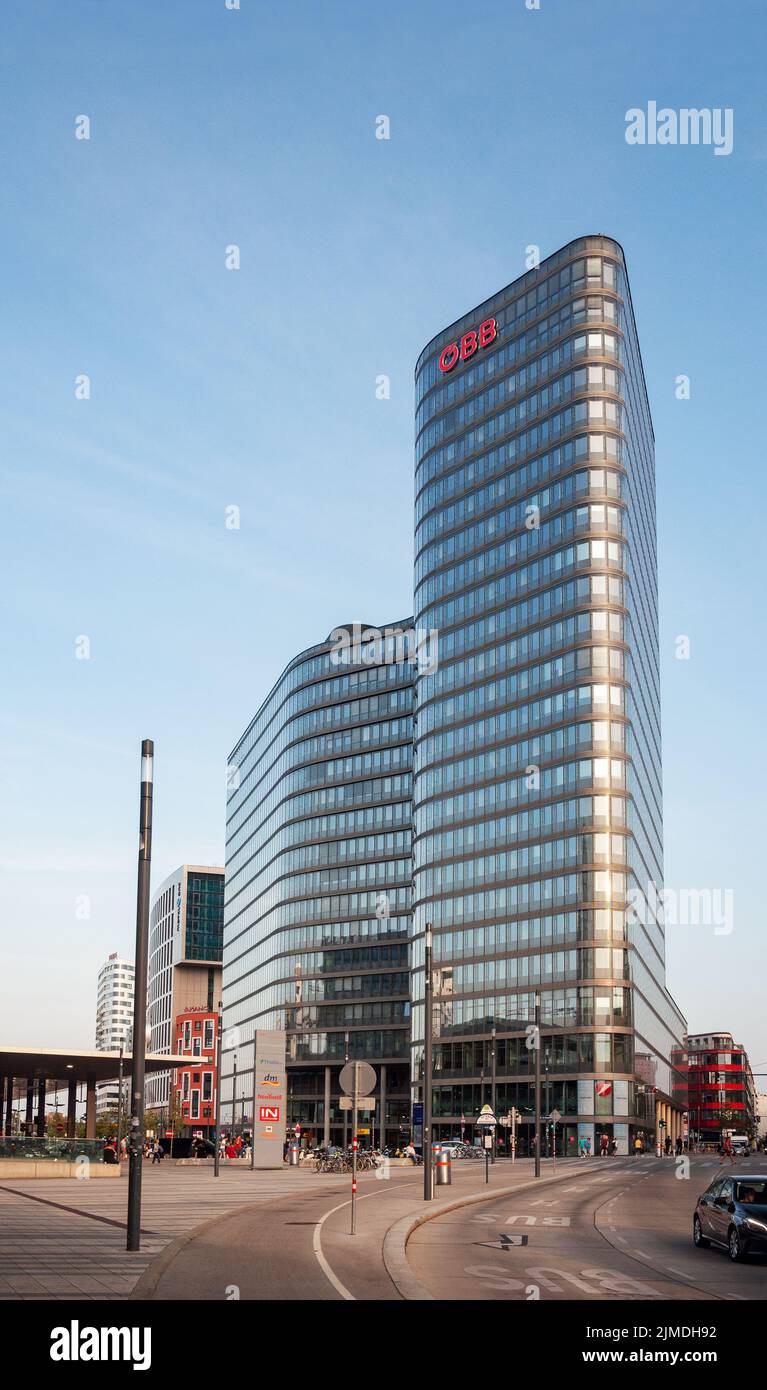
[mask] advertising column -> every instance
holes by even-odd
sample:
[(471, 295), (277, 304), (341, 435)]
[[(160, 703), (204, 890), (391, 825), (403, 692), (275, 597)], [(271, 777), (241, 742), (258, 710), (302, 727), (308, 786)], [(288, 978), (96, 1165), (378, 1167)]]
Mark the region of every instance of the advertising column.
[(253, 1127), (254, 1168), (258, 1169), (283, 1167), (283, 1148), (287, 1118), (286, 1039), (285, 1031), (269, 1030), (258, 1030), (255, 1035), (254, 1061), (255, 1065), (254, 1090), (255, 1109)]

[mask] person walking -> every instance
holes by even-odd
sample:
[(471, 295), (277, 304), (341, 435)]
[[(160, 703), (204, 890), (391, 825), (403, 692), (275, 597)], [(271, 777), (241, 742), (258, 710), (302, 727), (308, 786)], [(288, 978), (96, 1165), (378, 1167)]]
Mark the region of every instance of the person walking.
[(724, 1164), (726, 1157), (733, 1165), (735, 1162), (735, 1156), (731, 1138), (728, 1133), (723, 1140), (722, 1151), (720, 1161), (720, 1166)]
[(634, 1153), (636, 1157), (640, 1156), (643, 1151), (643, 1146), (641, 1138), (637, 1135), (634, 1141)]
[(600, 1157), (603, 1158), (608, 1156), (609, 1142), (609, 1138), (606, 1132), (603, 1132), (600, 1138)]
[(152, 1146), (152, 1165), (161, 1163), (163, 1155), (163, 1151), (158, 1138), (155, 1140)]

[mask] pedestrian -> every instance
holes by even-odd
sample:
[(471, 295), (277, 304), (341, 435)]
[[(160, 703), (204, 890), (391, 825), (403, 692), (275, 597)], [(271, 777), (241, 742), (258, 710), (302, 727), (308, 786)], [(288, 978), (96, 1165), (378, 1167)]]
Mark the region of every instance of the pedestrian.
[(681, 1136), (678, 1136), (676, 1142), (676, 1156), (682, 1155), (683, 1149), (683, 1141)]
[(161, 1163), (163, 1155), (163, 1151), (159, 1141), (159, 1139), (155, 1139), (152, 1149), (152, 1165)]
[(416, 1150), (411, 1138), (408, 1142), (404, 1150), (404, 1156), (410, 1160), (414, 1166), (416, 1162)]
[(728, 1133), (724, 1138), (721, 1152), (720, 1165), (724, 1164), (725, 1158), (729, 1159), (731, 1164), (735, 1164), (735, 1156), (731, 1138)]
[(586, 1157), (589, 1158), (592, 1156), (592, 1142), (590, 1137), (587, 1137), (586, 1142)]
[(643, 1151), (643, 1146), (641, 1138), (637, 1135), (634, 1141), (634, 1153), (637, 1157), (641, 1155)]
[(670, 1157), (672, 1148), (672, 1141), (670, 1135), (667, 1135), (665, 1139), (665, 1155)]
[(609, 1137), (606, 1132), (603, 1132), (600, 1138), (600, 1157), (603, 1158), (608, 1156), (609, 1142)]
[(618, 1150), (618, 1146), (617, 1139), (613, 1138), (610, 1145), (610, 1156), (617, 1156)]
[(579, 1156), (582, 1160), (586, 1155), (586, 1142), (585, 1137), (581, 1137), (578, 1142)]

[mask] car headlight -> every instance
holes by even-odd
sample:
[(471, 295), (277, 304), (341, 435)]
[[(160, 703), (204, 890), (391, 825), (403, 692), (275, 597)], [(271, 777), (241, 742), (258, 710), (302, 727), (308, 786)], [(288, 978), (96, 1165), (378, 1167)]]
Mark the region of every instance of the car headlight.
[(749, 1216), (746, 1219), (746, 1224), (748, 1228), (762, 1232), (767, 1234), (767, 1224), (753, 1217)]

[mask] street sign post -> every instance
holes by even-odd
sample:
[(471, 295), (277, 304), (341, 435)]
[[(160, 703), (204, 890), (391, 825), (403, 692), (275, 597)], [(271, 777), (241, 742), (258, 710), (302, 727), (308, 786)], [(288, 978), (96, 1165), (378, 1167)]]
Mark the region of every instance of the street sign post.
[[(358, 1144), (358, 1133), (370, 1133), (369, 1128), (358, 1132), (358, 1110), (362, 1108), (369, 1110), (375, 1109), (375, 1100), (365, 1100), (375, 1088), (377, 1078), (374, 1068), (367, 1063), (356, 1061), (346, 1064), (341, 1070), (339, 1079), (341, 1088), (348, 1096), (351, 1092), (352, 1124), (352, 1189), (351, 1212), (351, 1234), (356, 1235), (357, 1160)], [(342, 1101), (342, 1108), (347, 1108)]]
[(552, 1127), (552, 1172), (555, 1172), (556, 1156), (556, 1126), (561, 1118), (561, 1113), (555, 1108), (551, 1110), (549, 1117)]
[(496, 1117), (490, 1105), (484, 1104), (475, 1122), (475, 1125), (480, 1126), (496, 1127), (498, 1122)]

